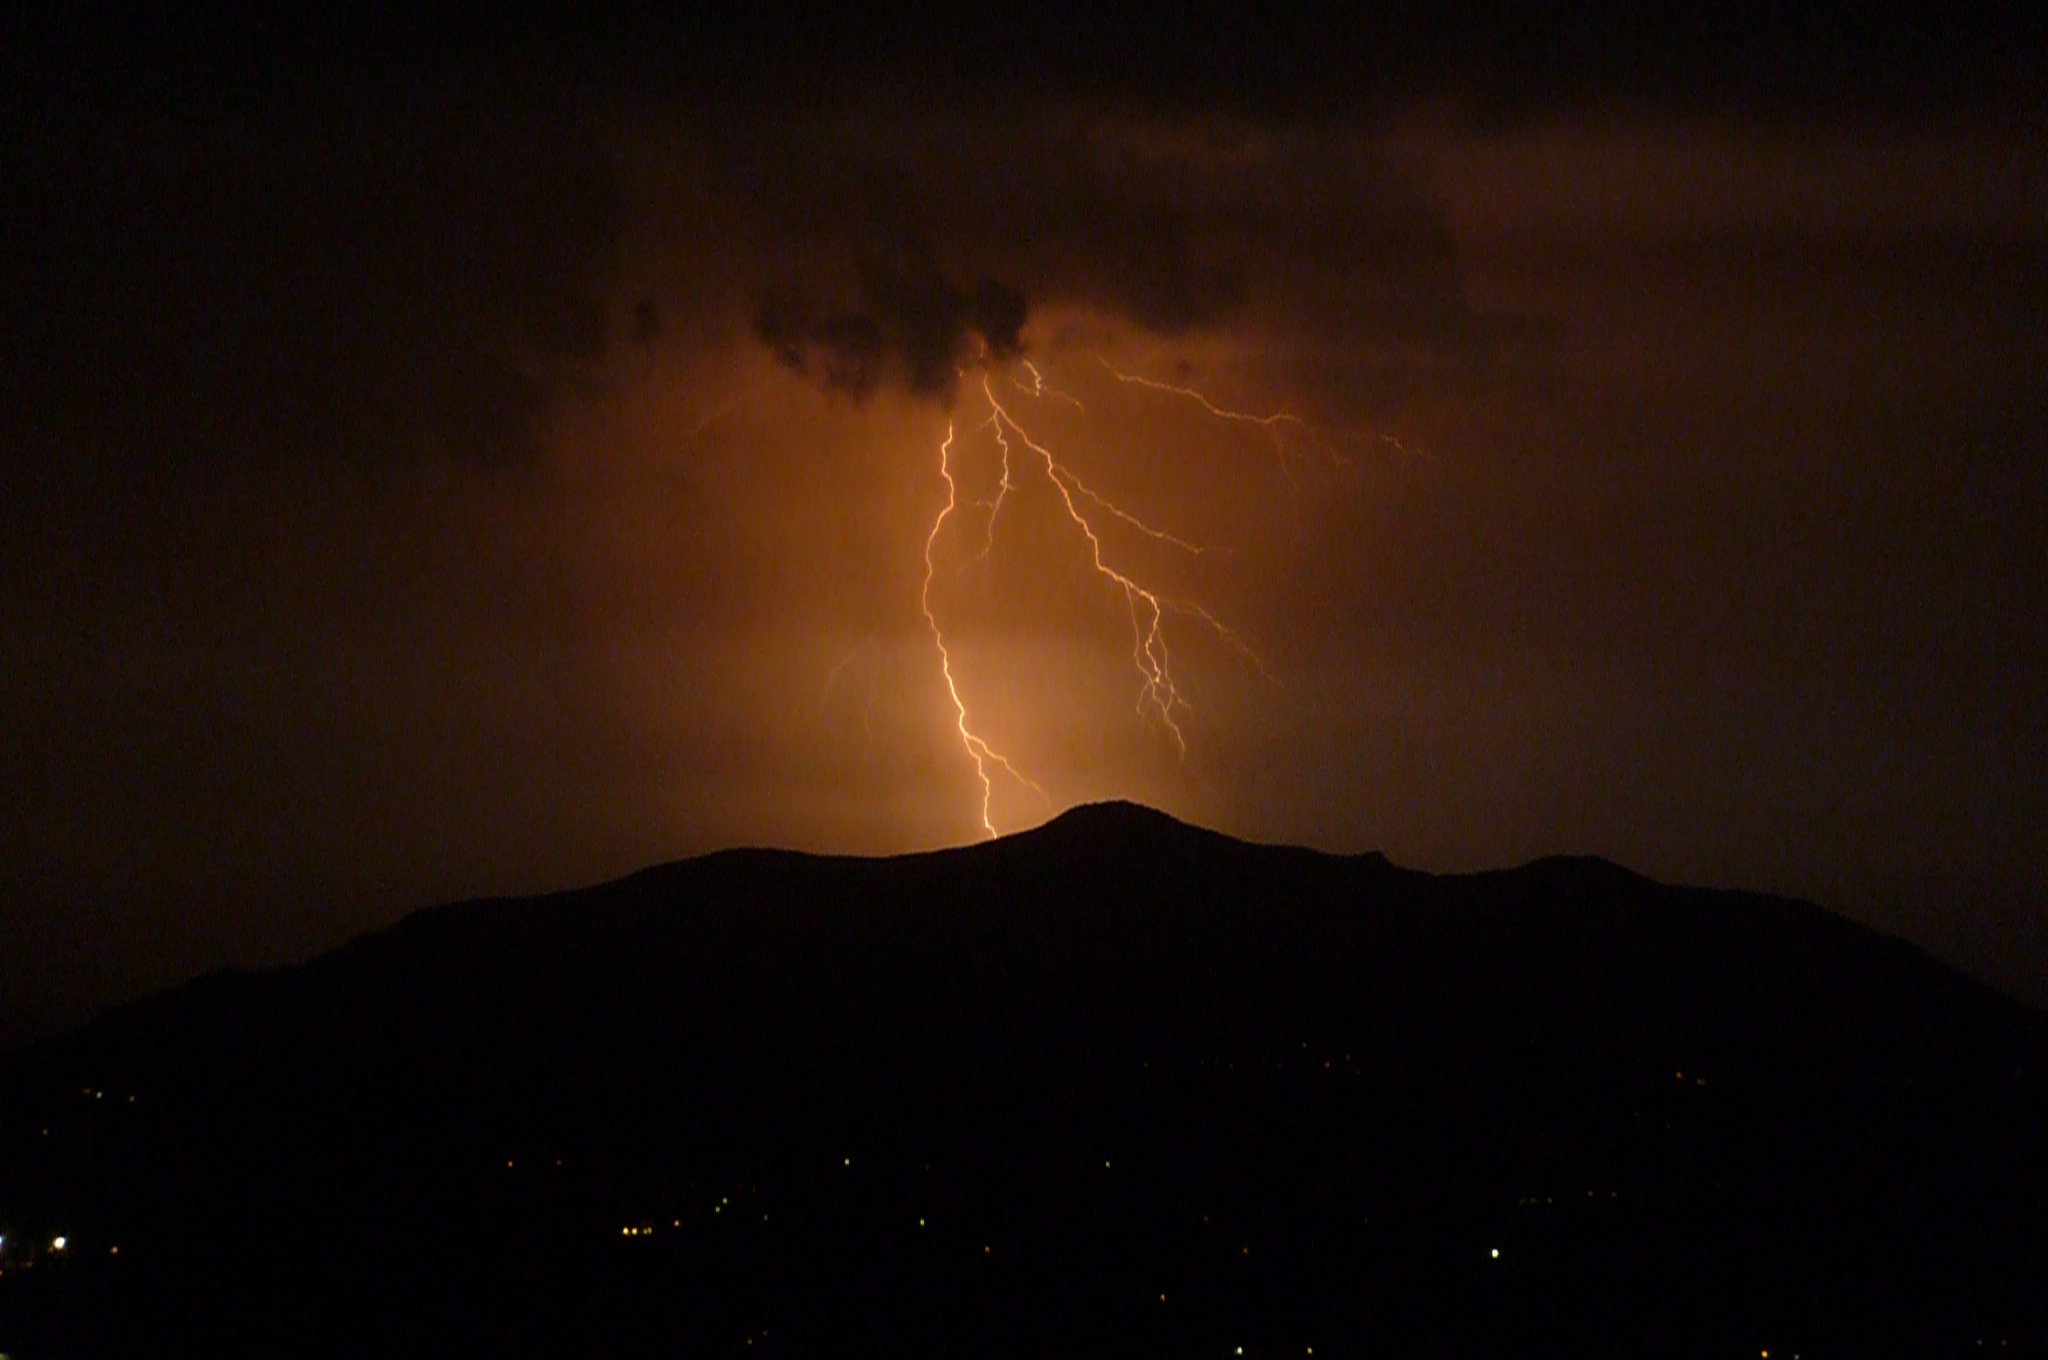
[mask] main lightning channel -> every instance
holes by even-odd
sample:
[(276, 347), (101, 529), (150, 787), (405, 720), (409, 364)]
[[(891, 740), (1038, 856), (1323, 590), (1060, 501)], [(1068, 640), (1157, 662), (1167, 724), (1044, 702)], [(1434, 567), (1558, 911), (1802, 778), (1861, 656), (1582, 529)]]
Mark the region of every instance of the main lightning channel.
[(991, 840), (999, 835), (990, 816), (994, 785), (988, 769), (993, 765), (1050, 803), (1047, 792), (969, 727), (968, 713), (951, 668), (950, 654), (930, 600), (932, 582), (936, 572), (933, 547), (945, 523), (958, 507), (958, 488), (951, 469), (951, 452), (955, 436), (953, 424), (949, 420), (946, 438), (940, 448), (940, 474), (947, 487), (947, 502), (933, 522), (926, 541), (924, 556), (926, 569), (920, 602), (940, 657), (942, 674), (955, 710), (957, 730), (963, 746), (974, 764), (982, 788), (981, 825)]
[[(987, 431), (1001, 459), (994, 493), (969, 504), (986, 513), (981, 548), (959, 569), (966, 570), (989, 559), (995, 547), (998, 523), (1018, 482), (1013, 456), (1021, 449), (1034, 456), (1067, 516), (1086, 542), (1093, 571), (1121, 595), (1131, 630), (1131, 662), (1138, 675), (1137, 711), (1162, 726), (1183, 761), (1190, 747), (1182, 716), (1193, 709), (1176, 682), (1167, 634), (1168, 616), (1194, 622), (1247, 662), (1269, 683), (1280, 684), (1252, 644), (1203, 605), (1164, 594), (1111, 563), (1096, 520), (1102, 516), (1145, 538), (1195, 557), (1217, 550), (1147, 523), (1093, 488), (1033, 436), (996, 394), (996, 371), (984, 365), (978, 385), (989, 412), (969, 432)], [(1052, 805), (1049, 793), (974, 729), (931, 594), (938, 573), (937, 544), (948, 522), (963, 506), (953, 464), (959, 429), (950, 419), (939, 449), (938, 468), (947, 496), (926, 534), (921, 607), (935, 643), (961, 746), (972, 762), (981, 788), (980, 821), (988, 837), (998, 836), (993, 814), (996, 774), (1001, 773)], [(1118, 370), (1104, 362), (1121, 382), (1192, 399), (1218, 419), (1268, 428), (1309, 426), (1291, 413), (1258, 416), (1221, 408), (1202, 393)], [(1083, 411), (1080, 401), (1051, 386), (1035, 366), (1019, 360), (1018, 369), (1003, 372), (1000, 378), (1028, 398), (1062, 400)]]

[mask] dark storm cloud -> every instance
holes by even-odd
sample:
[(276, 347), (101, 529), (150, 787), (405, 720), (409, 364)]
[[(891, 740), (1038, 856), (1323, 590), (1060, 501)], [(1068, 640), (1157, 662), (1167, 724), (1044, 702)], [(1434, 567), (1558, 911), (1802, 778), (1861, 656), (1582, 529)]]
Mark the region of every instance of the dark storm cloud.
[(885, 331), (943, 330), (948, 321), (1015, 329), (1020, 308), (1000, 287), (958, 288), (951, 280), (994, 278), (1019, 286), (1033, 307), (1052, 301), (1091, 301), (1159, 331), (1180, 331), (1228, 317), (1245, 301), (1248, 257), (1239, 229), (1252, 186), (1226, 168), (1199, 164), (1201, 152), (1146, 145), (1141, 134), (1021, 100), (994, 111), (963, 108), (904, 113), (837, 112), (770, 127), (726, 127), (719, 138), (730, 150), (708, 173), (754, 212), (752, 234), (765, 245), (763, 263), (797, 273), (836, 272), (843, 302), (815, 283), (800, 292), (775, 279), (764, 288), (787, 311), (796, 292), (798, 321), (813, 326), (864, 315)]
[(1487, 118), (1517, 122), (1594, 109), (1803, 117), (1832, 112), (1900, 117), (2041, 97), (2048, 16), (2026, 0), (1645, 6), (1622, 16), (1560, 0), (1503, 8), (1470, 0), (1340, 7), (1160, 4), (955, 7), (943, 16), (848, 6), (842, 13), (791, 0), (727, 7), (646, 4), (503, 7), (486, 22), (461, 7), (306, 4), (282, 14), (233, 3), (143, 7), (124, 0), (83, 0), (62, 6), (13, 6), (0, 20), (0, 99), (89, 83), (120, 87), (119, 97), (219, 104), (272, 95), (340, 74), (439, 78), (451, 71), (545, 71), (581, 87), (634, 91), (699, 113), (745, 102), (780, 112), (811, 111), (876, 92), (942, 104), (980, 97), (1260, 118), (1332, 115), (1358, 119), (1448, 102)]
[(705, 20), (652, 10), (600, 39), (649, 85), (707, 108), (749, 91), (773, 90), (776, 107), (810, 109), (878, 90), (942, 102), (1035, 100), (1169, 114), (1370, 119), (1423, 106), (1454, 106), (1487, 120), (1513, 124), (1599, 109), (1800, 119), (1822, 116), (1908, 118), (1992, 103), (2040, 100), (2048, 24), (2039, 5), (2012, 0), (1968, 0), (1964, 3), (1656, 5), (1617, 14), (1559, 0), (1504, 8), (1468, 0), (1338, 7), (1160, 4), (960, 8), (936, 22), (915, 12), (891, 20), (864, 7), (832, 15), (784, 0)]
[(11, 202), (0, 232), (0, 304), (8, 321), (0, 348), (0, 430), (9, 442), (137, 467), (196, 459), (231, 463), (319, 458), (385, 462), (423, 452), (492, 463), (524, 458), (555, 396), (604, 348), (610, 328), (606, 288), (623, 214), (613, 174), (563, 109), (435, 91), (394, 103), (342, 97), (216, 111), (69, 109), (15, 123), (4, 157)]
[(830, 385), (860, 399), (888, 380), (900, 381), (914, 396), (949, 400), (960, 364), (976, 354), (977, 339), (992, 359), (1016, 354), (1028, 307), (1018, 290), (990, 279), (964, 290), (943, 277), (920, 252), (906, 249), (887, 259), (870, 261), (861, 269), (857, 303), (852, 309), (824, 310), (798, 289), (770, 287), (758, 297), (753, 320), (756, 335), (789, 367), (818, 374)]
[(1463, 298), (1454, 243), (1445, 215), (1426, 189), (1362, 137), (1338, 128), (1085, 116), (1020, 101), (997, 110), (958, 108), (923, 118), (843, 112), (710, 138), (728, 149), (701, 172), (741, 209), (726, 234), (749, 243), (733, 267), (752, 274), (752, 333), (784, 363), (858, 396), (885, 384), (943, 399), (979, 336), (998, 357), (1016, 348), (1027, 311), (1078, 307), (1159, 337), (1246, 326), (1442, 357), (1467, 354), (1506, 333), (1495, 319), (1476, 315)]

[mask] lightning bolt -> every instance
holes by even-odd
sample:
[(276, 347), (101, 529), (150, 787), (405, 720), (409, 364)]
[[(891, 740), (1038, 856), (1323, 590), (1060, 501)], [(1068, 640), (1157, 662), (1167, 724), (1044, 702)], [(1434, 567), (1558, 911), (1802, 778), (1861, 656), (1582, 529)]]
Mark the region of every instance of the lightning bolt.
[(985, 373), (981, 386), (992, 411), (992, 431), (1008, 460), (1008, 441), (1004, 434), (1005, 426), (1043, 462), (1047, 477), (1058, 493), (1069, 517), (1087, 540), (1095, 572), (1121, 590), (1130, 618), (1133, 640), (1133, 663), (1141, 677), (1138, 706), (1142, 713), (1149, 703), (1172, 738), (1182, 758), (1187, 748), (1185, 733), (1174, 716), (1176, 709), (1187, 706), (1174, 682), (1169, 651), (1163, 628), (1166, 608), (1156, 593), (1105, 562), (1102, 542), (1097, 530), (1075, 502), (1075, 491), (1139, 531), (1196, 550), (1194, 545), (1152, 528), (1090, 491), (1043, 446), (1036, 442), (999, 402)]
[(1046, 383), (1040, 370), (1030, 360), (1019, 360), (1019, 366), (1030, 379), (1029, 386), (1013, 375), (1010, 379), (1011, 384), (1019, 390), (1035, 398), (1050, 398), (1070, 404), (1078, 411), (1085, 411), (1085, 406), (1079, 399), (1064, 391), (1051, 387)]
[(1197, 388), (1173, 384), (1121, 370), (1107, 359), (1098, 356), (1098, 362), (1120, 382), (1190, 399), (1196, 402), (1209, 414), (1221, 420), (1271, 429), (1290, 426), (1299, 429), (1307, 429), (1307, 423), (1301, 418), (1285, 410), (1263, 415), (1238, 411), (1220, 407)]
[(1261, 414), (1222, 407), (1196, 387), (1171, 383), (1121, 369), (1107, 359), (1097, 355), (1097, 362), (1121, 383), (1191, 400), (1216, 419), (1265, 429), (1274, 435), (1283, 471), (1291, 482), (1295, 475), (1287, 460), (1287, 449), (1280, 437), (1283, 431), (1292, 431), (1323, 453), (1336, 466), (1348, 468), (1352, 462), (1337, 448), (1338, 443), (1373, 443), (1383, 445), (1404, 456), (1434, 462), (1428, 451), (1407, 445), (1393, 435), (1378, 431), (1332, 431), (1285, 410)]
[(970, 728), (967, 710), (952, 671), (951, 659), (943, 631), (931, 606), (931, 585), (936, 572), (934, 546), (946, 521), (958, 507), (958, 487), (951, 470), (951, 452), (955, 437), (953, 424), (949, 421), (945, 441), (941, 444), (939, 470), (947, 490), (947, 502), (935, 518), (926, 539), (924, 554), (926, 569), (921, 595), (921, 606), (939, 654), (942, 674), (955, 711), (956, 727), (963, 746), (973, 762), (982, 789), (981, 824), (991, 840), (998, 834), (990, 815), (994, 788), (989, 767), (996, 767), (1050, 803), (1049, 794)]
[[(1004, 503), (1015, 486), (1011, 473), (1008, 445), (998, 440), (1001, 450), (1000, 474), (996, 496), (976, 504), (988, 510), (983, 547), (967, 565), (971, 567), (986, 561), (994, 548), (996, 523)], [(996, 417), (992, 414), (983, 427), (993, 426)]]
[[(991, 559), (1012, 496), (1029, 468), (1028, 480), (1043, 478), (1085, 549), (1092, 572), (1121, 600), (1130, 631), (1129, 663), (1136, 675), (1136, 711), (1163, 734), (1184, 764), (1191, 746), (1186, 718), (1195, 711), (1176, 677), (1169, 632), (1194, 627), (1237, 656), (1276, 689), (1284, 688), (1252, 643), (1202, 603), (1172, 595), (1116, 558), (1112, 543), (1137, 537), (1189, 557), (1228, 552), (1151, 524), (1087, 483), (1027, 427), (999, 390), (1037, 403), (1060, 402), (1085, 415), (1082, 400), (1051, 385), (1036, 365), (1022, 358), (1006, 364), (991, 361), (985, 348), (962, 377), (979, 368), (978, 380), (967, 384), (983, 409), (962, 426), (949, 419), (936, 464), (946, 495), (926, 534), (920, 603), (936, 649), (960, 744), (973, 766), (981, 789), (980, 824), (991, 839), (998, 834), (993, 809), (998, 778), (1010, 780), (1054, 806), (1047, 791), (988, 741), (975, 726), (932, 591), (939, 570), (941, 538), (956, 513), (983, 511), (979, 549), (959, 567), (962, 572)], [(1117, 383), (1192, 402), (1214, 420), (1274, 432), (1283, 468), (1293, 480), (1284, 434), (1316, 443), (1342, 464), (1332, 440), (1375, 437), (1333, 433), (1287, 410), (1264, 413), (1235, 410), (1218, 403), (1200, 389), (1127, 372), (1098, 359)], [(998, 474), (992, 494), (964, 502), (956, 472), (960, 441), (972, 439), (996, 459)]]
[[(1008, 781), (1053, 808), (1050, 792), (988, 739), (975, 721), (935, 595), (947, 527), (962, 513), (982, 512), (978, 549), (956, 568), (962, 573), (990, 560), (1020, 477), (1043, 477), (1085, 549), (1091, 570), (1121, 603), (1130, 632), (1129, 663), (1136, 677), (1135, 711), (1161, 734), (1184, 764), (1191, 750), (1187, 717), (1196, 711), (1176, 675), (1169, 633), (1195, 629), (1239, 658), (1277, 691), (1285, 688), (1250, 640), (1200, 602), (1175, 596), (1117, 557), (1113, 546), (1139, 539), (1191, 559), (1232, 554), (1230, 547), (1202, 543), (1147, 521), (1083, 479), (1026, 426), (998, 390), (1043, 410), (1055, 402), (1071, 409), (1077, 419), (1089, 416), (1086, 402), (1058, 386), (1030, 359), (994, 360), (985, 345), (960, 373), (983, 406), (965, 425), (949, 419), (937, 452), (937, 472), (946, 492), (925, 536), (919, 606), (932, 638), (959, 742), (980, 786), (979, 823), (987, 838), (999, 836), (995, 808), (998, 780)], [(1192, 403), (1213, 420), (1270, 433), (1290, 483), (1289, 444), (1297, 438), (1327, 446), (1332, 433), (1286, 409), (1262, 413), (1225, 407), (1199, 388), (1123, 370), (1102, 356), (1092, 356), (1117, 384)], [(964, 501), (955, 468), (963, 439), (976, 440), (997, 459), (998, 473), (992, 493)], [(687, 434), (692, 442), (760, 396), (766, 378), (739, 389), (694, 422)], [(855, 663), (865, 656), (872, 671), (875, 646), (871, 640), (842, 656), (825, 677), (819, 709), (825, 709)], [(861, 730), (872, 745), (876, 680), (870, 673), (861, 712)], [(1337, 433), (1335, 439), (1379, 439), (1401, 449), (1399, 442), (1385, 435)]]

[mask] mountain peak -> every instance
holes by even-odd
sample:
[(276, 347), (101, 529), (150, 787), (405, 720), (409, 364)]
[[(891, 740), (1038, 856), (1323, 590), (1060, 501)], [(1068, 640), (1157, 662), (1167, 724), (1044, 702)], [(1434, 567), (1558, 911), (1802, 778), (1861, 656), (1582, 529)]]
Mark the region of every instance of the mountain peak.
[(1148, 805), (1128, 800), (1113, 799), (1075, 805), (1044, 824), (1043, 830), (1057, 828), (1094, 834), (1158, 834), (1169, 831), (1181, 834), (1203, 830)]
[(1025, 834), (1026, 843), (1094, 853), (1126, 853), (1135, 851), (1148, 855), (1177, 851), (1204, 843), (1212, 845), (1235, 843), (1224, 833), (1182, 821), (1151, 806), (1124, 799), (1078, 804)]

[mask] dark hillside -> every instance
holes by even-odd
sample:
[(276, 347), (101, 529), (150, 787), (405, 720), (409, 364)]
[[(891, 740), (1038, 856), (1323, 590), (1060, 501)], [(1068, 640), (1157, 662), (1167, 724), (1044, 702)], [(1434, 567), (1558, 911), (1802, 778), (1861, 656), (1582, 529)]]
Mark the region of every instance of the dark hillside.
[(983, 847), (878, 861), (735, 850), (583, 891), (430, 909), (297, 968), (209, 977), (7, 1058), (0, 1079), (0, 1348), (18, 1357), (130, 1353), (149, 1342), (233, 1352), (589, 1353), (602, 1342), (667, 1354), (1304, 1354), (1404, 1353), (1937, 1354), (1989, 1338), (2039, 1344), (2048, 1292), (2048, 1022), (1904, 945), (1798, 902), (1663, 886), (1597, 860), (1553, 859), (1498, 873), (1438, 879), (1385, 862), (1240, 843), (1129, 805), (1097, 805)]

